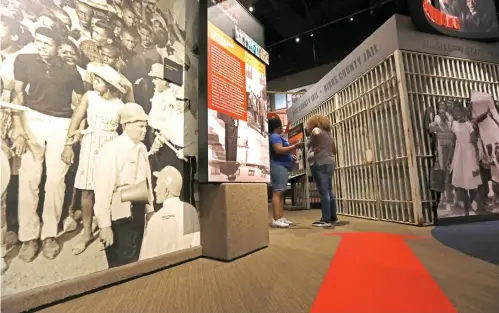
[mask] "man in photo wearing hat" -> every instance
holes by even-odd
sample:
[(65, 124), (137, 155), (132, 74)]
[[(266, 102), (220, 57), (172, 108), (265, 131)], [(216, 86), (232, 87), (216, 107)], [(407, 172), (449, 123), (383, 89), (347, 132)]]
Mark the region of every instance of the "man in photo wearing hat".
[[(55, 258), (60, 251), (60, 247), (55, 238), (58, 232), (58, 224), (61, 217), (65, 193), (65, 176), (68, 170), (69, 166), (62, 161), (60, 156), (64, 148), (67, 133), (73, 112), (71, 104), (78, 106), (84, 90), (81, 77), (76, 68), (68, 65), (57, 54), (57, 49), (60, 43), (60, 36), (51, 29), (41, 27), (36, 30), (35, 41), (39, 53), (18, 55), (14, 63), (14, 72), (15, 82), (13, 104), (25, 105), (30, 108), (23, 116), (15, 115), (12, 138), (24, 137), (31, 146), (37, 146), (44, 153), (40, 156), (35, 156), (31, 147), (22, 155), (21, 166), (19, 172), (19, 239), (24, 243), (18, 255), (23, 261), (30, 262), (35, 258), (39, 247), (38, 240), (41, 236), (43, 243), (43, 255), (49, 259)], [(44, 161), (46, 165), (46, 174), (45, 193), (42, 217), (43, 227), (37, 212), (39, 197), (39, 187), (42, 175)]]
[[(148, 129), (149, 142), (152, 142), (150, 160), (153, 171), (159, 170), (168, 165), (172, 166), (182, 173), (190, 167), (184, 155), (184, 113), (186, 105), (185, 101), (177, 99), (178, 87), (172, 85), (171, 81), (165, 78), (164, 66), (158, 63), (152, 65), (149, 75), (153, 80), (155, 87), (154, 95), (151, 101), (151, 110), (149, 114)], [(189, 179), (186, 179), (184, 188), (185, 194), (180, 198), (184, 201), (189, 201)], [(156, 182), (153, 179), (153, 188)]]
[[(155, 212), (150, 205), (130, 202), (122, 202), (121, 191), (147, 181), (147, 186), (151, 186), (151, 174), (146, 147), (142, 142), (145, 138), (148, 117), (140, 105), (128, 102), (120, 112), (121, 122), (123, 129), (123, 134), (106, 144), (100, 151), (97, 157), (94, 183), (95, 199), (94, 211), (100, 230), (100, 240), (105, 249), (109, 267), (116, 267), (137, 261), (140, 253), (144, 232), (146, 212), (150, 213)], [(148, 191), (148, 203), (151, 204), (153, 197), (151, 187)]]
[(181, 174), (175, 167), (167, 166), (159, 172), (152, 173), (157, 179), (157, 184), (154, 190), (156, 197), (155, 202), (163, 206), (162, 208), (154, 214), (148, 222), (140, 256), (141, 260), (155, 257), (180, 250), (198, 246), (200, 245), (200, 229), (198, 211), (190, 204), (179, 199), (183, 183)]

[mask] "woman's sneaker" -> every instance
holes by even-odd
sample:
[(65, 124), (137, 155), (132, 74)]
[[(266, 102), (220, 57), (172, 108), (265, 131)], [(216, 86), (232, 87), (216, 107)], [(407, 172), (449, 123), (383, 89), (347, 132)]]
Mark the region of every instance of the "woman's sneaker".
[(280, 220), (289, 225), (291, 225), (294, 223), (292, 222), (286, 218), (284, 217), (283, 216)]
[(272, 227), (279, 228), (288, 228), (289, 226), (288, 224), (283, 221), (281, 220), (283, 219), (278, 219), (280, 220), (272, 220)]
[(330, 222), (326, 222), (326, 221), (321, 220), (313, 223), (312, 222), (312, 226), (321, 227), (330, 227), (331, 225), (331, 223)]

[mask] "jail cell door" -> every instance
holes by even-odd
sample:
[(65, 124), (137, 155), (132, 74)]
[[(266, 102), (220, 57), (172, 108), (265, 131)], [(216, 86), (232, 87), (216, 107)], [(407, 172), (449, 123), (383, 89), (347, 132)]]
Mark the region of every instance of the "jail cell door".
[(416, 223), (415, 218), (413, 200), (410, 187), (410, 180), (407, 148), (402, 116), (404, 112), (401, 105), (395, 62), (395, 57), (391, 56), (337, 94), (337, 108), (334, 112), (335, 116), (335, 122), (334, 126), (338, 144), (338, 166), (336, 174), (336, 182), (340, 187), (341, 194), (338, 198), (339, 213), (353, 216), (412, 224)]

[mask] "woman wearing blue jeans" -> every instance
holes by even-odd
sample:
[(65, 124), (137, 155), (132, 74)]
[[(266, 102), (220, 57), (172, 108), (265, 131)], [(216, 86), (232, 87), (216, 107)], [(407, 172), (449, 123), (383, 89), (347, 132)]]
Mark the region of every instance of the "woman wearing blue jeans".
[(281, 136), (283, 130), (281, 120), (278, 118), (272, 118), (268, 120), (269, 136), (269, 143), (270, 165), (271, 182), (273, 194), (272, 198), (273, 216), (272, 227), (286, 228), (293, 223), (284, 217), (284, 195), (288, 181), (288, 174), (293, 162), (291, 152), (301, 147), (302, 143), (291, 145), (289, 143), (286, 139)]
[(336, 165), (334, 154), (336, 154), (336, 146), (331, 135), (332, 126), (328, 118), (320, 115), (314, 115), (307, 123), (306, 129), (307, 135), (310, 134), (310, 138), (308, 141), (308, 153), (307, 157), (312, 175), (320, 196), (322, 213), (322, 218), (318, 221), (313, 223), (312, 226), (323, 227), (327, 227), (339, 222), (336, 213), (336, 198), (333, 190), (333, 176)]

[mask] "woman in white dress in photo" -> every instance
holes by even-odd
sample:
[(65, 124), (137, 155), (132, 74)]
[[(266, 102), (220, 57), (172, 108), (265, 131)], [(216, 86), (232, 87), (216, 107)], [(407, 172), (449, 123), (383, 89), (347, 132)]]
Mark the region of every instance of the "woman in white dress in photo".
[[(77, 172), (75, 180), (75, 188), (81, 190), (81, 199), (83, 226), (83, 232), (80, 240), (73, 248), (73, 254), (79, 254), (83, 252), (92, 239), (92, 228), (94, 197), (94, 176), (95, 160), (99, 151), (105, 144), (118, 136), (117, 130), (120, 120), (119, 112), (124, 105), (120, 98), (127, 90), (120, 84), (121, 78), (119, 73), (108, 65), (95, 63), (88, 66), (87, 71), (93, 75), (93, 90), (86, 92), (82, 99), (80, 104), (75, 110), (68, 132), (67, 143), (62, 155), (63, 162), (71, 163), (74, 155), (72, 145), (78, 141), (81, 136), (81, 147)], [(85, 116), (88, 127), (84, 130)]]
[(478, 194), (477, 189), (482, 183), (479, 166), (479, 153), (477, 147), (477, 133), (472, 124), (468, 119), (468, 111), (462, 105), (454, 106), (454, 120), (452, 124), (452, 130), (456, 136), (456, 143), (454, 153), (450, 170), (452, 174), (452, 184), (458, 193), (458, 202), (463, 202), (466, 215), (468, 215), (470, 206), (476, 211), (477, 207), (477, 198)]

